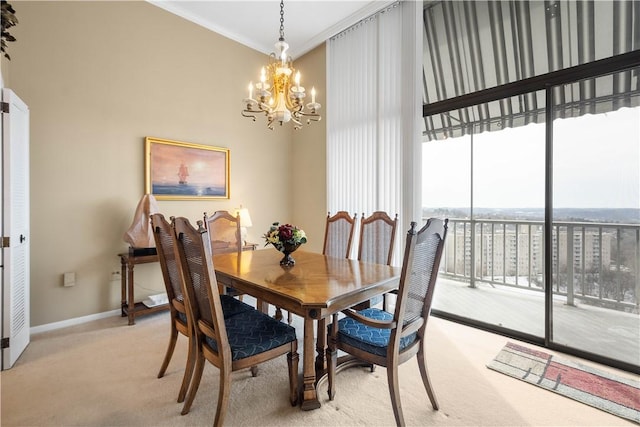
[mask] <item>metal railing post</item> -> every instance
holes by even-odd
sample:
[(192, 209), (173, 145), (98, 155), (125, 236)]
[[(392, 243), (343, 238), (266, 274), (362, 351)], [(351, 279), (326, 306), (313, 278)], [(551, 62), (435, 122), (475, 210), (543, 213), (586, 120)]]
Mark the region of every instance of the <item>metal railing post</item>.
[(566, 300), (567, 305), (574, 306), (574, 268), (575, 270), (573, 252), (574, 254), (574, 227), (571, 225), (567, 225), (567, 231), (566, 236), (567, 244), (566, 242), (567, 258), (567, 285)]

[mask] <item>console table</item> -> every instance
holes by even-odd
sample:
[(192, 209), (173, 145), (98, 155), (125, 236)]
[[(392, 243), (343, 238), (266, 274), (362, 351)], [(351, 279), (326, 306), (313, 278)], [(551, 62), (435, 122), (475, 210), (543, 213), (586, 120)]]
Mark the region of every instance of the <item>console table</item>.
[[(135, 317), (169, 309), (169, 303), (159, 305), (152, 307), (147, 307), (141, 302), (135, 302), (134, 289), (134, 269), (135, 265), (141, 264), (158, 262), (158, 255), (136, 255), (129, 252), (118, 254), (121, 261), (121, 317), (128, 317), (128, 325), (135, 325)], [(246, 243), (242, 249), (244, 251), (257, 249), (257, 243)]]

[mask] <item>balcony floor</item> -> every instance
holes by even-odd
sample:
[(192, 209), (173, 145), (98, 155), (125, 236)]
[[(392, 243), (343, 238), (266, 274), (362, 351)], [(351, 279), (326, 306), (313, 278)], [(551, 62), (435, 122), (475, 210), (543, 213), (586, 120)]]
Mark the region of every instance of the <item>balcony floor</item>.
[[(540, 337), (544, 337), (545, 320), (544, 309), (544, 294), (540, 292), (502, 286), (492, 286), (486, 283), (479, 283), (476, 288), (469, 287), (468, 283), (441, 277), (435, 292), (433, 308), (442, 311)], [(640, 366), (640, 315), (602, 308), (587, 304), (576, 298), (575, 305), (567, 305), (565, 298), (554, 298), (553, 311), (553, 341), (559, 344)]]

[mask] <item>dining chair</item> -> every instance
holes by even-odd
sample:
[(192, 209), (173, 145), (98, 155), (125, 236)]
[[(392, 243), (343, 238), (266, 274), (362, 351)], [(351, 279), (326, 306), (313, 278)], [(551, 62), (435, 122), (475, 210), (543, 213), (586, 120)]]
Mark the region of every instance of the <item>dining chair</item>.
[[(215, 211), (210, 217), (205, 211), (203, 220), (204, 226), (208, 231), (211, 243), (211, 247), (213, 255), (224, 253), (242, 252), (243, 247), (243, 243), (241, 235), (241, 223), (239, 211), (234, 217), (230, 212), (223, 210)], [(242, 301), (243, 295), (233, 288), (229, 287), (225, 287), (220, 290), (224, 294), (236, 296)], [(276, 307), (275, 318), (282, 319), (282, 311), (280, 307)], [(292, 316), (290, 312), (288, 315), (288, 323), (292, 324)], [(256, 303), (260, 305), (261, 301)]]
[(241, 236), (241, 226), (239, 214), (235, 216), (225, 210), (216, 211), (209, 216), (206, 211), (203, 218), (204, 226), (208, 231), (211, 242), (211, 250), (214, 255), (220, 253), (241, 252), (243, 243)]
[[(338, 313), (333, 315), (333, 321), (329, 328), (327, 356), (328, 362), (328, 397), (333, 400), (336, 393), (336, 373), (356, 363), (373, 364), (386, 367), (389, 390), (396, 423), (399, 427), (405, 425), (400, 400), (398, 376), (398, 366), (416, 355), (423, 383), (432, 406), (434, 410), (438, 410), (439, 406), (428, 375), (424, 350), (426, 325), (430, 312), (438, 271), (448, 227), (448, 219), (430, 218), (422, 229), (416, 233), (416, 223), (412, 222), (407, 236), (397, 301), (394, 312), (390, 313), (377, 308), (370, 308), (359, 311), (349, 310), (341, 311), (346, 316), (338, 320)], [(337, 350), (343, 351), (354, 358), (337, 365)]]
[[(371, 263), (391, 265), (396, 231), (398, 220), (397, 213), (394, 219), (391, 219), (386, 212), (381, 211), (377, 211), (365, 218), (363, 213), (360, 225), (360, 230), (358, 252), (358, 260)], [(364, 302), (353, 308), (357, 310), (367, 308), (378, 303), (380, 299), (376, 299)], [(382, 297), (383, 303), (383, 308), (387, 311), (387, 293)]]
[[(179, 266), (179, 260), (175, 251), (173, 233), (173, 227), (161, 213), (150, 215), (151, 226), (156, 244), (156, 248), (169, 303), (170, 313), (170, 338), (162, 365), (158, 374), (158, 378), (162, 378), (165, 374), (175, 349), (179, 333), (188, 338), (188, 345), (187, 360), (181, 387), (178, 396), (178, 402), (183, 402), (192, 376), (195, 363), (195, 337), (193, 321), (188, 314), (184, 294), (183, 280)], [(221, 300), (224, 316), (228, 317), (243, 311), (254, 310), (251, 306), (226, 295), (222, 295)]]
[[(209, 216), (205, 211), (203, 215), (203, 223), (209, 234), (211, 248), (213, 255), (223, 253), (231, 253), (236, 252), (239, 254), (242, 250), (241, 225), (239, 212), (236, 216), (225, 210), (218, 210)], [(221, 287), (220, 291), (224, 294), (235, 296), (242, 300), (244, 296), (232, 287)]]
[[(357, 219), (357, 212), (352, 218), (347, 211), (338, 211), (333, 217), (329, 211), (326, 220), (324, 241), (322, 254), (328, 256), (340, 258), (349, 258), (351, 253), (351, 248), (355, 226)], [(326, 318), (317, 319), (317, 347), (323, 350), (326, 346)], [(318, 363), (317, 369), (321, 370), (324, 369), (324, 363)]]
[(328, 213), (326, 221), (323, 251), (324, 255), (342, 258), (349, 258), (357, 214), (354, 214), (353, 218), (345, 211), (339, 211), (333, 216)]
[(186, 218), (178, 217), (173, 222), (175, 245), (184, 282), (188, 313), (192, 316), (196, 343), (196, 360), (192, 382), (188, 392), (182, 412), (183, 415), (189, 412), (200, 384), (205, 362), (209, 362), (220, 370), (219, 391), (214, 426), (222, 426), (229, 403), (231, 379), (231, 373), (287, 354), (290, 393), (289, 400), (293, 406), (298, 402), (298, 360), (296, 332), (294, 328), (254, 309), (237, 313), (228, 317), (223, 316), (220, 293), (216, 292), (217, 286), (208, 232), (202, 225), (202, 221), (198, 221), (198, 229), (194, 228)]
[(183, 293), (180, 273), (177, 260), (174, 251), (172, 226), (161, 213), (150, 214), (150, 220), (159, 262), (161, 269), (170, 308), (170, 340), (157, 378), (162, 378), (166, 372), (174, 351), (179, 333), (188, 338), (188, 349), (186, 365), (182, 383), (178, 396), (178, 402), (183, 402), (191, 379), (195, 362), (195, 343), (192, 321), (187, 315)]

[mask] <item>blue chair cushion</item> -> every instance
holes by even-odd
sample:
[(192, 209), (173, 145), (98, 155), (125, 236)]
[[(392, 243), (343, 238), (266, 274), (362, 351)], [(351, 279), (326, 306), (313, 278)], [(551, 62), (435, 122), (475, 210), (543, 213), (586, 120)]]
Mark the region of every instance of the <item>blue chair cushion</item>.
[(220, 297), (223, 313), (225, 319), (227, 318), (243, 312), (255, 310), (253, 307), (231, 296), (227, 295), (221, 295)]
[[(360, 349), (368, 353), (374, 354), (382, 356), (386, 356), (391, 333), (391, 329), (381, 329), (365, 325), (349, 317), (344, 317), (338, 321), (338, 340), (353, 347)], [(377, 308), (369, 308), (358, 312), (358, 314), (371, 319), (388, 321), (393, 319), (393, 315)], [(416, 332), (400, 340), (400, 351), (401, 351), (416, 340)]]
[[(221, 295), (220, 298), (223, 311), (224, 318), (227, 318), (242, 312), (254, 310), (254, 308), (247, 304), (232, 297), (228, 295)], [(178, 317), (183, 323), (187, 324), (187, 318), (185, 313), (178, 312)]]
[[(262, 353), (285, 344), (296, 340), (296, 332), (294, 328), (286, 324), (276, 320), (265, 314), (254, 309), (250, 311), (241, 312), (229, 317), (224, 320), (232, 355), (232, 360), (238, 360)], [(206, 337), (206, 342), (214, 351), (218, 351), (217, 342), (209, 337)]]
[(179, 320), (183, 322), (185, 325), (187, 322), (187, 317), (185, 313), (181, 312), (178, 311), (177, 313)]

